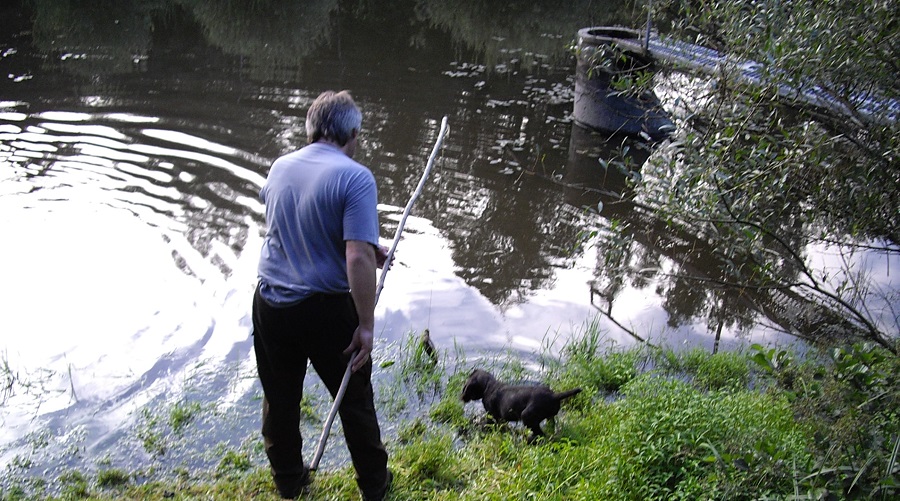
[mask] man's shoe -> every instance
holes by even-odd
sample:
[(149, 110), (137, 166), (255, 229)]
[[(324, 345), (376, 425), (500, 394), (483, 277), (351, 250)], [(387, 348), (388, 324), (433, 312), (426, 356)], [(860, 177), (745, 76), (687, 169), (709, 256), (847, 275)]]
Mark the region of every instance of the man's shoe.
[(280, 496), (284, 499), (295, 499), (301, 495), (311, 482), (309, 469), (304, 465), (302, 473), (298, 474), (281, 474), (273, 475), (273, 479)]
[(384, 486), (375, 491), (369, 492), (362, 491), (362, 496), (364, 501), (382, 501), (387, 493), (390, 489), (392, 484), (393, 476), (392, 472), (388, 469), (386, 479)]

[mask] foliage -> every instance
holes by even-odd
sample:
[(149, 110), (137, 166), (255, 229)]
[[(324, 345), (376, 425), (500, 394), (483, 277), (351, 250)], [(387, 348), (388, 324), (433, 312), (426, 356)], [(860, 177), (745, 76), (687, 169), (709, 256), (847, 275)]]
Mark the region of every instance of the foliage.
[[(644, 183), (636, 189), (636, 198), (672, 225), (708, 241), (720, 272), (704, 278), (685, 272), (681, 278), (716, 282), (738, 289), (755, 304), (766, 304), (774, 322), (787, 332), (812, 341), (861, 340), (874, 342), (896, 353), (894, 334), (900, 327), (900, 313), (894, 307), (896, 291), (881, 289), (873, 278), (858, 268), (864, 251), (900, 254), (900, 225), (896, 207), (900, 206), (900, 132), (897, 121), (898, 88), (896, 77), (900, 33), (897, 29), (896, 5), (878, 0), (857, 2), (817, 1), (672, 0), (656, 4), (656, 17), (663, 19), (669, 36), (714, 47), (735, 60), (756, 62), (761, 78), (759, 86), (744, 85), (724, 67), (706, 96), (681, 102), (685, 109), (669, 150), (652, 158), (644, 168)], [(785, 97), (783, 90), (814, 87), (829, 94), (834, 105), (802, 106)], [(840, 270), (819, 270), (808, 255), (825, 247), (839, 257)]]
[(50, 388), (52, 380), (56, 374), (48, 369), (41, 369), (25, 372), (11, 364), (6, 349), (0, 355), (0, 406), (7, 405), (12, 398), (18, 395), (23, 395), (37, 400), (41, 400), (58, 391)]
[(624, 456), (613, 458), (622, 482), (632, 493), (624, 497), (658, 499), (707, 497), (717, 499), (759, 498), (774, 493), (787, 493), (793, 490), (791, 465), (806, 462), (806, 434), (793, 420), (791, 410), (786, 400), (775, 395), (768, 395), (747, 391), (701, 391), (684, 382), (647, 375), (640, 377), (626, 387), (621, 405), (623, 412), (614, 431), (608, 436), (616, 445), (609, 448), (633, 451), (638, 460), (631, 460)]
[(400, 474), (395, 477), (401, 495), (394, 494), (393, 498), (414, 500), (421, 499), (436, 492), (455, 490), (461, 485), (460, 476), (462, 467), (460, 455), (453, 453), (453, 436), (447, 432), (435, 431), (425, 434), (413, 444), (402, 447), (396, 450), (393, 469)]
[(165, 455), (170, 446), (172, 436), (181, 436), (189, 425), (194, 422), (204, 407), (198, 402), (190, 402), (186, 400), (179, 400), (167, 405), (165, 420), (159, 413), (148, 407), (141, 409), (139, 422), (135, 434), (140, 441), (145, 451), (153, 456), (160, 457)]
[(770, 375), (777, 375), (792, 362), (792, 358), (789, 352), (784, 349), (778, 349), (777, 347), (767, 348), (759, 344), (754, 344), (750, 346), (754, 353), (750, 358), (756, 365)]
[(610, 91), (622, 97), (644, 97), (645, 93), (651, 91), (655, 72), (652, 61), (641, 54), (629, 51), (614, 44), (603, 44), (595, 46), (585, 46), (573, 45), (569, 47), (579, 60), (583, 60), (587, 69), (586, 74), (587, 78), (605, 82)]
[(305, 393), (300, 403), (300, 409), (301, 419), (308, 422), (318, 423), (322, 420), (317, 411), (315, 404), (316, 402), (315, 398)]
[[(476, 466), (458, 499), (494, 499), (507, 498), (498, 493), (521, 493), (536, 499), (735, 499), (759, 497), (770, 492), (792, 492), (790, 464), (795, 460), (805, 461), (805, 434), (793, 422), (790, 409), (784, 399), (752, 392), (705, 392), (681, 382), (643, 374), (622, 387), (624, 397), (610, 404), (600, 403), (576, 417), (567, 414), (557, 437), (530, 447), (521, 447), (522, 438), (514, 434), (494, 433), (475, 435), (459, 453)], [(730, 461), (716, 459), (713, 451)]]
[(437, 403), (433, 405), (430, 411), (430, 418), (436, 422), (449, 425), (459, 429), (464, 429), (470, 423), (465, 416), (464, 407), (459, 397), (462, 393), (462, 389), (468, 374), (461, 372), (456, 372), (450, 377), (445, 390), (442, 394), (441, 398)]
[[(898, 493), (900, 426), (899, 357), (873, 343), (848, 344), (803, 354), (754, 344), (748, 351), (710, 354), (698, 349), (679, 351), (669, 348), (620, 348), (606, 342), (596, 322), (590, 322), (563, 347), (560, 360), (545, 354), (540, 378), (555, 387), (581, 386), (594, 396), (565, 403), (550, 434), (531, 444), (520, 426), (473, 426), (458, 398), (470, 364), (460, 362), (441, 388), (440, 399), (425, 416), (423, 412), (395, 425), (396, 434), (387, 443), (395, 481), (390, 500), (455, 500), (546, 499), (550, 500), (711, 499), (894, 499)], [(51, 486), (15, 485), (0, 493), (0, 500), (32, 499), (40, 493), (47, 499), (278, 499), (268, 468), (254, 463), (248, 449), (216, 448), (219, 463), (212, 472), (185, 472), (173, 481), (149, 480), (145, 475), (106, 467), (94, 473), (68, 471)], [(358, 495), (351, 465), (317, 473), (306, 499), (349, 499)], [(526, 363), (510, 354), (510, 360), (479, 361), (505, 380), (528, 373)], [(157, 426), (170, 425), (171, 407), (156, 409), (165, 419), (145, 416)], [(392, 373), (397, 383), (409, 374), (399, 371)], [(610, 394), (606, 389), (610, 381), (621, 381)], [(411, 363), (400, 358), (396, 367)]]
[(98, 487), (104, 488), (113, 487), (119, 487), (127, 484), (131, 479), (131, 475), (126, 471), (116, 468), (100, 470), (97, 474), (97, 480), (96, 480)]
[(162, 456), (165, 452), (167, 447), (162, 429), (162, 420), (148, 408), (144, 408), (141, 412), (141, 419), (136, 431), (136, 437), (140, 440), (145, 451), (154, 456)]
[(782, 1), (772, 0), (749, 2), (738, 0), (674, 0), (658, 3), (658, 10), (667, 12), (674, 32), (693, 35), (701, 42), (724, 52), (762, 63), (769, 76), (796, 85), (819, 83), (849, 102), (854, 94), (883, 94), (896, 97), (900, 87), (896, 79), (898, 55), (897, 7), (891, 2), (872, 0), (852, 2), (805, 0)]
[[(797, 361), (794, 357), (758, 347), (757, 352), (751, 359), (759, 365), (763, 374), (775, 384), (772, 391), (779, 392), (790, 399), (798, 422), (811, 429), (815, 438), (812, 449), (816, 459), (803, 474), (801, 481), (811, 489), (823, 490), (841, 497), (887, 499), (895, 497), (900, 491), (900, 469), (897, 464), (900, 435), (900, 380), (900, 358), (886, 350), (871, 344), (858, 343), (834, 348), (820, 358)], [(781, 361), (772, 364), (773, 356)]]
[(215, 474), (216, 478), (236, 478), (244, 474), (251, 469), (253, 465), (248, 452), (240, 452), (232, 450), (226, 450), (223, 454), (216, 468)]
[(593, 323), (586, 324), (580, 335), (572, 337), (562, 350), (561, 358), (564, 362), (549, 357), (544, 362), (548, 367), (548, 378), (559, 391), (580, 386), (583, 391), (581, 395), (574, 397), (574, 402), (586, 402), (596, 395), (617, 391), (625, 384), (637, 375), (639, 365), (646, 357), (641, 346), (621, 350), (604, 341), (604, 336), (594, 319)]
[(423, 394), (429, 391), (436, 394), (440, 391), (442, 382), (445, 376), (442, 364), (439, 364), (439, 354), (434, 349), (433, 345), (429, 346), (426, 341), (427, 329), (421, 336), (417, 337), (411, 331), (407, 336), (405, 342), (401, 344), (400, 367), (401, 378), (408, 384), (412, 384), (417, 394)]
[(197, 402), (177, 402), (171, 409), (169, 415), (169, 424), (174, 433), (178, 434), (182, 433), (184, 429), (189, 423), (193, 421), (201, 409), (201, 405)]
[[(433, 403), (432, 412), (447, 413), (446, 418), (452, 420), (451, 414), (461, 415), (461, 408), (454, 411), (452, 402), (446, 400), (450, 390), (444, 390), (445, 384), (452, 384), (459, 376), (451, 376), (447, 382), (446, 368), (449, 363), (447, 355), (438, 350), (430, 339), (427, 328), (419, 335), (411, 331), (401, 343), (395, 357), (380, 363), (381, 369), (389, 369), (396, 383), (380, 389), (382, 411), (394, 419), (410, 409), (411, 404)], [(461, 389), (461, 381), (457, 388)], [(435, 398), (440, 401), (434, 403)]]
[(62, 497), (65, 499), (79, 499), (89, 497), (90, 489), (88, 479), (83, 473), (74, 470), (63, 473), (58, 480), (62, 487)]
[(739, 389), (747, 387), (749, 383), (750, 367), (747, 358), (738, 352), (722, 352), (711, 355), (707, 352), (699, 348), (679, 352), (671, 350), (664, 350), (656, 356), (662, 368), (673, 375), (687, 377), (699, 388), (710, 390)]

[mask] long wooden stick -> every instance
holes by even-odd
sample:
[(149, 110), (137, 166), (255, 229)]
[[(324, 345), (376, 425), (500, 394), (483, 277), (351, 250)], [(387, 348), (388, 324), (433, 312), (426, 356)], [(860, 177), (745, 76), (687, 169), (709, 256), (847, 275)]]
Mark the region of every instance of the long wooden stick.
[[(425, 183), (434, 163), (448, 128), (448, 120), (446, 116), (442, 120), (440, 131), (422, 177), (415, 191), (409, 200), (402, 216), (391, 247), (388, 252), (385, 261), (385, 265), (380, 276), (376, 289), (375, 303), (377, 303), (384, 285), (385, 278), (409, 214), (416, 200), (423, 190)], [(325, 445), (335, 418), (346, 391), (351, 374), (351, 363), (356, 353), (351, 356), (343, 376), (341, 383), (326, 421), (312, 462), (309, 467), (309, 471), (316, 471), (324, 451)]]

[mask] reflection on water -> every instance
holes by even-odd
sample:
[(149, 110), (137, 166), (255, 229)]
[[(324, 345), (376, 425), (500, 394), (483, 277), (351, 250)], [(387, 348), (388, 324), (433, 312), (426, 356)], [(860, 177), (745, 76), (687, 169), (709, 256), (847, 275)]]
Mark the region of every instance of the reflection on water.
[[(210, 425), (209, 443), (238, 444), (258, 428), (248, 314), (264, 220), (257, 195), (272, 159), (306, 142), (303, 127), (307, 105), (325, 88), (350, 88), (365, 113), (360, 158), (378, 177), (384, 238), (393, 236), (401, 210), (417, 184), (445, 114), (452, 128), (431, 178), (410, 219), (377, 310), (383, 360), (392, 357), (391, 344), (427, 327), (440, 349), (539, 352), (546, 336), (563, 343), (571, 330), (598, 313), (612, 314), (622, 326), (658, 341), (711, 347), (717, 332), (727, 344), (742, 338), (762, 339), (758, 309), (743, 296), (645, 270), (690, 270), (692, 275), (716, 277), (716, 258), (701, 237), (677, 232), (651, 214), (652, 200), (633, 200), (630, 185), (648, 175), (648, 158), (669, 154), (666, 149), (590, 133), (571, 124), (574, 62), (566, 47), (581, 26), (640, 23), (641, 9), (629, 1), (513, 1), (500, 8), (478, 1), (446, 2), (419, 0), (213, 2), (200, 0), (65, 2), (38, 0), (0, 6), (0, 113), (0, 224), (4, 253), (0, 259), (1, 353), (16, 375), (14, 393), (3, 396), (0, 456), (6, 464), (29, 447), (34, 433), (49, 429), (55, 446), (82, 448), (88, 457), (56, 457), (53, 467), (107, 454), (127, 465), (155, 460), (149, 453), (122, 457), (121, 442), (143, 449), (122, 423), (135, 420), (142, 408), (191, 398), (234, 411), (229, 426)], [(611, 342), (634, 342), (621, 327), (605, 319)]]
[(478, 0), (465, 0), (454, 2), (435, 0), (423, 0), (417, 4), (419, 14), (432, 25), (448, 32), (462, 46), (483, 56), (482, 63), (493, 71), (503, 73), (523, 69), (550, 69), (552, 65), (562, 62), (568, 63), (569, 49), (573, 36), (572, 27), (593, 26), (597, 24), (617, 25), (622, 24), (628, 25), (640, 18), (640, 7), (630, 0), (607, 0), (599, 2), (593, 0), (553, 1), (514, 0), (506, 1), (502, 7)]

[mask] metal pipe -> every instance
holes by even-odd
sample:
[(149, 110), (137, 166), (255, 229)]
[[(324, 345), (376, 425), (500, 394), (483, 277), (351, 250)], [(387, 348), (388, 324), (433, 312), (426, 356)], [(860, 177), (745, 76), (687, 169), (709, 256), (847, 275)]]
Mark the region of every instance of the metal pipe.
[[(442, 119), (440, 131), (422, 177), (416, 189), (407, 204), (397, 229), (392, 245), (387, 254), (380, 278), (376, 288), (375, 303), (377, 303), (384, 285), (385, 278), (409, 214), (416, 200), (423, 190), (425, 183), (434, 163), (444, 137), (448, 129), (448, 120), (446, 116)], [(350, 358), (344, 373), (342, 381), (327, 418), (312, 462), (309, 467), (309, 471), (316, 471), (324, 451), (325, 445), (335, 418), (346, 391), (351, 374), (351, 362), (355, 356), (355, 352)]]

